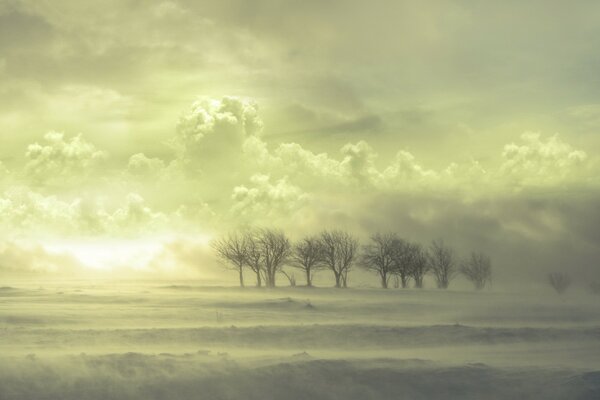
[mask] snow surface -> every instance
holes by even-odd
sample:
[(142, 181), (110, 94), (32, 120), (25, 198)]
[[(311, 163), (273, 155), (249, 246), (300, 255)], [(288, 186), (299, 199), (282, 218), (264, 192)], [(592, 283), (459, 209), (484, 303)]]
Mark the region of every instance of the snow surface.
[(0, 288), (0, 399), (418, 399), (600, 399), (600, 297), (584, 292), (559, 296), (550, 292), (518, 293), (358, 288), (281, 288), (269, 290), (253, 288), (201, 287), (189, 282), (173, 285), (154, 283), (65, 282), (41, 285), (19, 283)]

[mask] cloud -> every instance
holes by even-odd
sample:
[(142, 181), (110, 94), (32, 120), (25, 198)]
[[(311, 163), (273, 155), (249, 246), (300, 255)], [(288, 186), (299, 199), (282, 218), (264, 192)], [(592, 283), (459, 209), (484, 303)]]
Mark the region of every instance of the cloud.
[(14, 187), (4, 192), (0, 197), (0, 220), (7, 229), (6, 233), (27, 233), (37, 235), (100, 235), (109, 233), (116, 236), (129, 235), (136, 232), (148, 232), (167, 227), (168, 217), (163, 213), (154, 211), (147, 205), (143, 197), (136, 193), (130, 193), (123, 199), (111, 199), (116, 205), (109, 207), (98, 197), (77, 197), (63, 198), (53, 195), (47, 195), (31, 190), (26, 187)]
[(292, 184), (285, 178), (280, 179), (273, 183), (268, 175), (257, 174), (250, 178), (251, 183), (249, 186), (241, 185), (233, 188), (232, 199), (234, 203), (231, 209), (234, 215), (244, 217), (253, 222), (260, 216), (269, 217), (280, 217), (284, 215), (289, 215), (294, 213), (308, 202), (309, 198), (308, 194), (303, 192), (300, 188)]
[(158, 158), (152, 158), (148, 157), (143, 153), (138, 153), (131, 156), (128, 161), (127, 167), (127, 171), (134, 176), (143, 177), (155, 176), (161, 171), (165, 168), (165, 163), (162, 159)]
[(46, 184), (59, 183), (63, 181), (78, 180), (87, 176), (107, 157), (106, 153), (98, 149), (92, 144), (86, 141), (80, 134), (69, 139), (62, 133), (51, 131), (44, 135), (44, 140), (42, 144), (36, 143), (29, 145), (25, 154), (28, 161), (25, 166), (25, 173), (35, 184)]
[(511, 143), (504, 146), (502, 154), (504, 161), (499, 170), (503, 177), (511, 183), (518, 185), (541, 186), (555, 185), (564, 183), (571, 179), (576, 180), (586, 173), (585, 168), (585, 163), (588, 157), (584, 151), (575, 149), (555, 135), (544, 141), (539, 133), (527, 132), (521, 136), (522, 144)]
[(199, 166), (201, 170), (214, 172), (214, 164), (218, 159), (221, 164), (234, 162), (241, 154), (244, 141), (251, 136), (258, 135), (262, 129), (262, 122), (258, 115), (258, 109), (257, 104), (249, 100), (233, 97), (225, 97), (219, 100), (215, 99), (203, 99), (196, 101), (186, 113), (179, 119), (176, 129), (176, 136), (174, 141), (179, 157), (195, 166)]

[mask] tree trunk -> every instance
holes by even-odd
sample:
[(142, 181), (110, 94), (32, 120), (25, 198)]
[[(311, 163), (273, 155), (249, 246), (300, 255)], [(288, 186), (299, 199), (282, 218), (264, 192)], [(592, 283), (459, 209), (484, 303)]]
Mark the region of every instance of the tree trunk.
[(307, 269), (306, 272), (306, 282), (307, 287), (311, 287), (312, 285), (311, 273), (310, 269)]
[(256, 273), (257, 277), (255, 278), (257, 278), (257, 282), (256, 286), (259, 287), (263, 286), (262, 285), (262, 280), (260, 270), (257, 270)]
[(340, 288), (341, 286), (341, 274), (340, 274), (336, 271), (334, 271), (335, 281), (335, 286), (336, 288)]
[(415, 288), (417, 288), (421, 289), (423, 286), (423, 278), (421, 277), (415, 277)]
[(244, 287), (243, 269), (242, 267), (239, 267), (239, 275), (240, 287)]
[(387, 289), (388, 288), (388, 284), (387, 277), (386, 273), (382, 272), (381, 275), (381, 284), (383, 289)]
[(408, 276), (404, 274), (402, 274), (401, 277), (401, 284), (403, 289), (407, 288), (408, 284)]

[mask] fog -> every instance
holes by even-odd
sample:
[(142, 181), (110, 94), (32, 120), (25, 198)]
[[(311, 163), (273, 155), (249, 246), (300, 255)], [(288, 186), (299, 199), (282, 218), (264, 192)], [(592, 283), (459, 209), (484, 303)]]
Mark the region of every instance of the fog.
[(378, 289), (374, 287), (333, 288), (321, 287), (240, 288), (224, 286), (205, 286), (201, 281), (165, 282), (56, 281), (36, 282), (20, 280), (0, 288), (0, 399), (272, 399), (493, 398), (538, 398), (555, 399), (594, 398), (600, 394), (600, 306), (597, 295), (573, 289), (560, 297), (548, 287), (520, 292), (421, 289)]

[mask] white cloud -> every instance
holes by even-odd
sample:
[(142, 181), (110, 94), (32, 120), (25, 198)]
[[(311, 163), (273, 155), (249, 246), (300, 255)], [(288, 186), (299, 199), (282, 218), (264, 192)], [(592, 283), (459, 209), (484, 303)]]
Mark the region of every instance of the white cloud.
[(238, 186), (233, 189), (232, 198), (234, 202), (232, 209), (234, 215), (249, 217), (254, 219), (258, 216), (265, 216), (278, 217), (282, 215), (288, 215), (296, 211), (306, 204), (309, 199), (309, 195), (305, 193), (298, 187), (292, 184), (285, 178), (280, 179), (273, 183), (268, 175), (257, 174), (250, 177), (251, 185), (247, 186), (243, 185)]
[(152, 158), (148, 157), (143, 153), (139, 153), (132, 155), (129, 159), (127, 167), (128, 172), (133, 175), (143, 177), (154, 176), (158, 173), (165, 168), (165, 164), (163, 160), (159, 158)]
[(541, 186), (557, 184), (565, 181), (569, 178), (576, 179), (583, 171), (587, 155), (584, 151), (575, 149), (555, 135), (544, 141), (539, 133), (527, 132), (521, 136), (522, 144), (511, 143), (504, 146), (502, 155), (504, 159), (499, 171), (503, 178), (514, 184), (523, 185)]
[(176, 129), (175, 145), (180, 157), (190, 162), (204, 170), (211, 168), (217, 159), (222, 166), (225, 162), (233, 162), (241, 155), (244, 142), (249, 137), (259, 134), (262, 129), (262, 122), (258, 115), (258, 108), (255, 102), (234, 97), (225, 97), (220, 100), (210, 99), (202, 99), (195, 102), (190, 109), (179, 120)]
[(69, 139), (62, 133), (52, 131), (44, 135), (44, 140), (42, 144), (36, 143), (29, 145), (25, 154), (28, 161), (25, 167), (25, 173), (36, 183), (56, 183), (85, 177), (106, 158), (106, 153), (98, 149), (79, 135)]

